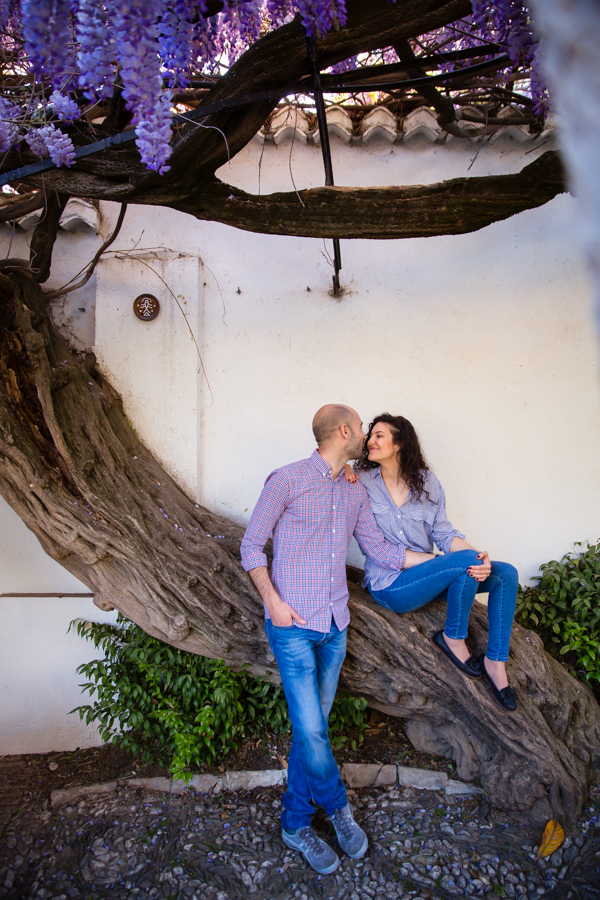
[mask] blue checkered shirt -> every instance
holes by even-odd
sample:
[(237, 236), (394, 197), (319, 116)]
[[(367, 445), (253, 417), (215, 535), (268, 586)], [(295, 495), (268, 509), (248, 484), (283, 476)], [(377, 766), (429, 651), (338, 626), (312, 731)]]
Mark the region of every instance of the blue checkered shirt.
[(364, 487), (360, 484), (350, 485), (342, 471), (333, 481), (331, 467), (316, 450), (310, 458), (283, 467), (272, 472), (267, 479), (251, 518), (241, 545), (243, 568), (247, 571), (268, 564), (263, 549), (268, 537), (273, 533), (274, 558), (271, 576), (273, 584), (280, 597), (306, 620), (305, 628), (325, 633), (330, 630), (332, 615), (339, 630), (349, 625), (348, 592), (345, 564), (350, 540), (353, 533), (364, 554), (397, 573), (404, 568), (405, 550), (401, 544), (388, 542), (377, 526)]

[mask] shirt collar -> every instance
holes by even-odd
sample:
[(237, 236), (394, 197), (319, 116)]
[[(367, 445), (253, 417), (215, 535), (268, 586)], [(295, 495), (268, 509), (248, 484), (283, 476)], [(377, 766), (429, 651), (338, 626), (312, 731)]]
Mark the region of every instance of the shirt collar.
[(381, 478), (381, 471), (380, 466), (376, 466), (378, 467), (368, 470), (371, 479), (373, 479), (380, 475)]
[[(331, 467), (327, 461), (323, 459), (323, 458), (317, 449), (310, 458), (312, 463), (316, 466), (319, 472), (323, 475), (329, 475), (331, 478)], [(338, 476), (338, 478), (343, 474), (344, 470), (342, 469)]]
[(310, 458), (311, 460), (318, 470), (318, 471), (324, 475), (331, 475), (332, 471), (330, 465), (323, 458), (318, 451), (317, 448), (313, 453)]

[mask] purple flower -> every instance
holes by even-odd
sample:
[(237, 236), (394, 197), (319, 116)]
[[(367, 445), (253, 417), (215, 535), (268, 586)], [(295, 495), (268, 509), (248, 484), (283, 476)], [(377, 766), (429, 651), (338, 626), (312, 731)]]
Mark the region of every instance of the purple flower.
[(64, 165), (69, 168), (75, 160), (75, 151), (71, 139), (54, 125), (49, 124), (31, 130), (25, 135), (25, 139), (34, 153), (41, 158), (50, 157), (56, 166)]
[(310, 37), (321, 36), (327, 33), (333, 27), (342, 27), (346, 24), (347, 16), (345, 0), (297, 0), (296, 5), (307, 33)]
[(294, 3), (290, 0), (266, 0), (266, 9), (274, 28), (277, 28), (289, 21), (294, 17), (296, 11)]
[(0, 29), (4, 29), (8, 23), (10, 16), (11, 11), (10, 6), (9, 0), (0, 0)]
[(193, 23), (196, 11), (196, 3), (192, 0), (170, 0), (161, 18), (159, 28), (160, 35), (159, 42), (159, 52), (166, 71), (170, 86), (175, 87), (179, 84), (187, 84), (186, 72), (189, 68), (193, 53), (194, 33), (194, 27)]
[(0, 97), (0, 152), (5, 153), (11, 150), (16, 141), (18, 133), (18, 126), (12, 119), (18, 114), (19, 110), (9, 106), (5, 100)]
[[(224, 0), (222, 13), (207, 19), (206, 0), (0, 0), (0, 17), (4, 44), (24, 72), (30, 71), (46, 88), (54, 87), (47, 109), (67, 124), (78, 117), (77, 105), (66, 92), (71, 85), (79, 87), (90, 102), (111, 98), (117, 64), (122, 79), (124, 103), (132, 113), (141, 159), (147, 167), (162, 174), (168, 170), (172, 122), (171, 111), (173, 92), (189, 83), (190, 74), (200, 71), (220, 73), (227, 62), (231, 65), (260, 35), (265, 26), (277, 28), (298, 14), (309, 36), (319, 37), (347, 23), (346, 0)], [(540, 73), (539, 52), (523, 0), (473, 0), (473, 15), (420, 37), (420, 47), (447, 50), (480, 47), (482, 39), (505, 46), (512, 62), (496, 78), (514, 78), (513, 68), (532, 68), (529, 89), (537, 112), (545, 112), (549, 97)], [(59, 128), (29, 125), (27, 140), (40, 156), (49, 154), (63, 165), (72, 165), (74, 151), (70, 140)], [(23, 93), (22, 107), (10, 113), (5, 103), (0, 109), (0, 148), (10, 148), (18, 138), (18, 122), (29, 122), (43, 111), (44, 103), (36, 105)], [(354, 58), (338, 62), (332, 71), (341, 73), (357, 65)], [(392, 48), (382, 48), (378, 56), (385, 64), (397, 59)], [(441, 72), (454, 70), (454, 63), (440, 64)]]
[(77, 11), (75, 32), (79, 45), (77, 60), (80, 71), (79, 84), (84, 90), (85, 96), (92, 101), (111, 98), (113, 91), (112, 83), (114, 75), (113, 70), (114, 48), (112, 42), (112, 33), (108, 25), (108, 17), (106, 5), (102, 0), (79, 0), (79, 6)]
[(133, 120), (137, 133), (136, 143), (142, 160), (147, 167), (162, 174), (168, 170), (166, 162), (170, 155), (171, 117), (170, 110), (171, 92), (162, 93), (162, 78), (156, 40), (158, 36), (158, 0), (131, 0), (115, 9), (114, 20), (117, 48), (124, 88), (123, 93), (127, 108), (133, 111)]
[(75, 102), (68, 96), (63, 95), (59, 92), (55, 90), (50, 97), (50, 104), (56, 114), (63, 121), (70, 123), (79, 117), (79, 108)]
[(34, 73), (40, 77), (48, 77), (54, 86), (59, 87), (65, 76), (69, 62), (68, 43), (70, 39), (69, 26), (69, 16), (70, 0), (21, 0), (22, 26), (26, 53), (30, 60)]

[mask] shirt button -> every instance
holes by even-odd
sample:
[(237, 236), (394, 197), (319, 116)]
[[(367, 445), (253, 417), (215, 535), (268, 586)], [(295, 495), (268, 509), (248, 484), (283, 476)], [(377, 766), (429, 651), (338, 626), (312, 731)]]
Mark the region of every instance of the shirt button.
[(332, 529), (333, 533), (335, 533), (336, 529), (334, 529), (336, 528)]
[(332, 558), (335, 558), (335, 554), (332, 554)]
[(333, 576), (331, 579), (331, 582), (335, 581), (334, 580)]
[(333, 509), (335, 510), (336, 509), (335, 505), (333, 505)]

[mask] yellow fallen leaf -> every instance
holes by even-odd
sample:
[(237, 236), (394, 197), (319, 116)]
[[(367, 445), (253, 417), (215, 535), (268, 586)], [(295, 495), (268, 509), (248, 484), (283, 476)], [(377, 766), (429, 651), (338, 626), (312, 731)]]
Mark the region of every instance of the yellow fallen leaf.
[(565, 833), (559, 822), (555, 820), (550, 820), (546, 825), (536, 857), (537, 859), (546, 858), (556, 851), (562, 844), (565, 838)]

